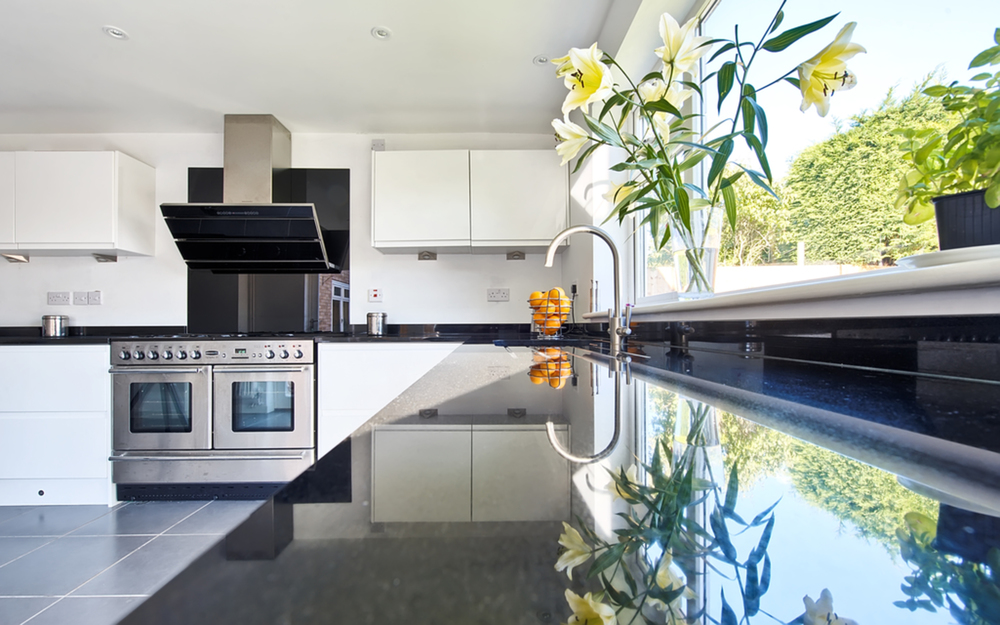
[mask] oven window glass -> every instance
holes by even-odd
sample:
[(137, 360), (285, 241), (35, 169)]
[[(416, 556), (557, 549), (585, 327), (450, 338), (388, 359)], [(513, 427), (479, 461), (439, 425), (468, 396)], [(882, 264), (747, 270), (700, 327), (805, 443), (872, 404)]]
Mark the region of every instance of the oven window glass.
[(134, 433), (177, 433), (192, 432), (191, 383), (179, 382), (160, 382), (156, 383), (130, 383), (130, 431)]
[(293, 430), (294, 383), (283, 381), (259, 381), (257, 382), (233, 382), (232, 391), (232, 426), (234, 432), (284, 432)]

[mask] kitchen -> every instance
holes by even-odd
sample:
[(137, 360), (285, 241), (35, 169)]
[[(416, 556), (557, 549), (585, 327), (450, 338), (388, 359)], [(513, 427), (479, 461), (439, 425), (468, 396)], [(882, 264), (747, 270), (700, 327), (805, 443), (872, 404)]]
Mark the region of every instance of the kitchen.
[[(448, 30), (463, 36), (450, 47), (414, 43), (401, 18), (407, 9), (352, 9), (365, 28), (344, 38), (345, 50), (335, 48), (319, 25), (341, 19), (343, 7), (327, 7), (307, 21), (242, 15), (247, 33), (268, 37), (274, 28), (297, 41), (287, 49), (292, 62), (279, 64), (272, 81), (263, 81), (245, 66), (276, 67), (257, 46), (245, 44), (229, 68), (207, 66), (185, 93), (180, 76), (143, 77), (142, 64), (158, 60), (142, 36), (152, 28), (137, 14), (92, 15), (75, 3), (67, 3), (41, 31), (53, 52), (42, 53), (17, 19), (11, 19), (3, 38), (10, 58), (39, 58), (40, 67), (16, 69), (29, 75), (52, 76), (48, 95), (58, 101), (70, 92), (82, 93), (81, 109), (107, 102), (101, 113), (8, 115), (0, 136), (0, 151), (73, 150), (119, 150), (155, 169), (155, 204), (185, 201), (189, 167), (222, 167), (223, 160), (222, 116), (229, 113), (272, 113), (292, 129), (291, 161), (294, 167), (350, 169), (351, 324), (363, 329), (368, 311), (387, 312), (389, 323), (422, 326), (440, 324), (526, 324), (528, 294), (545, 285), (581, 286), (583, 310), (611, 309), (610, 269), (604, 245), (577, 236), (553, 269), (543, 269), (543, 251), (529, 251), (523, 260), (508, 260), (505, 254), (439, 254), (434, 261), (419, 260), (416, 254), (384, 253), (372, 246), (372, 151), (376, 141), (384, 141), (385, 150), (551, 150), (554, 144), (548, 124), (563, 94), (549, 64), (530, 64), (537, 54), (557, 55), (581, 40), (611, 39), (612, 15), (618, 15), (619, 39), (632, 21), (655, 23), (643, 11), (653, 11), (645, 2), (626, 10), (622, 3), (591, 2), (586, 7), (515, 5), (501, 24), (521, 26), (517, 14), (542, 12), (530, 34), (545, 42), (545, 48), (517, 50), (517, 62), (528, 66), (517, 83), (504, 90), (491, 86), (497, 76), (479, 76), (480, 99), (465, 105), (436, 106), (443, 115), (437, 122), (420, 116), (427, 103), (407, 101), (401, 110), (388, 110), (383, 103), (415, 89), (408, 81), (432, 71), (434, 90), (428, 97), (456, 98), (462, 88), (448, 85), (457, 76), (475, 77), (477, 59), (468, 60), (469, 32), (483, 48), (507, 49), (506, 30), (494, 24), (495, 43), (482, 43), (482, 24), (465, 3), (453, 3), (446, 12)], [(31, 256), (30, 262), (0, 266), (0, 326), (36, 329), (43, 314), (68, 314), (73, 328), (140, 328), (150, 334), (180, 331), (187, 325), (187, 269), (162, 219), (155, 222), (155, 252), (151, 257), (119, 256), (116, 263), (98, 263), (89, 257)], [(205, 7), (172, 5), (147, 18), (165, 29), (191, 27), (172, 62), (189, 70), (214, 51), (221, 33), (232, 32), (221, 9), (190, 26), (183, 17)], [(610, 208), (598, 184), (606, 184), (597, 167), (573, 177), (569, 223), (599, 223)], [(101, 291), (100, 306), (48, 306), (45, 297), (50, 291)], [(101, 75), (126, 75), (115, 96), (88, 91), (88, 82), (76, 74), (91, 66)], [(398, 78), (376, 80), (340, 60), (360, 50), (378, 71), (398, 70)], [(194, 91), (206, 93), (203, 107), (171, 119), (175, 102)], [(117, 41), (99, 32), (106, 19), (129, 32), (130, 40)], [(510, 289), (510, 302), (486, 302), (485, 291), (492, 287)], [(407, 57), (441, 59), (441, 70), (420, 60), (418, 68), (398, 67)], [(335, 80), (315, 81), (334, 68), (356, 72)], [(498, 118), (489, 118), (478, 102), (494, 97)], [(25, 110), (38, 104), (7, 101), (0, 110)], [(383, 302), (364, 301), (371, 288), (383, 292)], [(391, 32), (388, 39), (372, 36), (371, 30), (384, 25)], [(65, 57), (87, 58), (86, 67), (73, 67)], [(350, 101), (356, 110), (338, 112), (333, 104)], [(187, 44), (192, 41), (213, 42), (209, 52)], [(587, 298), (592, 279), (605, 286)], [(438, 19), (426, 16), (416, 22), (428, 28)], [(624, 232), (617, 231), (622, 250), (629, 254)], [(535, 106), (545, 110), (533, 116), (523, 109)], [(573, 13), (572, 28), (558, 18)], [(474, 65), (463, 69), (452, 65), (457, 59)], [(392, 46), (416, 45), (409, 54)], [(373, 101), (363, 102), (354, 93), (366, 93)], [(134, 43), (140, 52), (121, 52)], [(302, 112), (287, 107), (304, 102)], [(686, 14), (687, 7), (666, 7)]]

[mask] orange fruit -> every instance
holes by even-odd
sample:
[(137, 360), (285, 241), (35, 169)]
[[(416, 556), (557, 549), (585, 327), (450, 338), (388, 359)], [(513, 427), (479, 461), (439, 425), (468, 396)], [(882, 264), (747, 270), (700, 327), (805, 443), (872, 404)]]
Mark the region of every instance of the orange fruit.
[(532, 315), (532, 321), (537, 324), (544, 324), (547, 315), (543, 312), (537, 312)]
[(546, 297), (546, 293), (539, 291), (535, 291), (530, 294), (529, 299), (529, 304), (533, 307), (540, 306), (545, 304)]
[(548, 381), (549, 386), (556, 389), (560, 389), (564, 387), (566, 383), (566, 378), (550, 378)]

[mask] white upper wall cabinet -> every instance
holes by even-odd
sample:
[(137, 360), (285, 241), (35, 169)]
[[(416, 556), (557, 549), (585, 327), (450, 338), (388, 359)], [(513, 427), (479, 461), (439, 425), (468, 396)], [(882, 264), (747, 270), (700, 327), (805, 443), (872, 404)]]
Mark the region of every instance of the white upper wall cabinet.
[(569, 212), (568, 173), (554, 150), (461, 150), (457, 151), (419, 151), (375, 152), (373, 168), (373, 246), (387, 252), (408, 252), (424, 250), (443, 252), (465, 252), (540, 251), (567, 225)]
[(469, 184), (469, 152), (465, 150), (448, 151), (420, 151), (374, 152), (373, 175), (373, 246), (379, 248), (470, 248)]
[(108, 151), (15, 152), (14, 219), (14, 241), (18, 250), (40, 255), (85, 255), (91, 253), (131, 255), (150, 255), (154, 254), (156, 209), (155, 200), (155, 172), (153, 168), (121, 152)]
[(568, 200), (568, 168), (560, 166), (560, 158), (554, 150), (498, 150), (494, 151), (471, 151), (470, 157), (472, 244), (474, 248), (492, 247), (545, 246), (561, 231), (567, 227), (569, 207)]
[(15, 174), (15, 154), (9, 153), (0, 153), (0, 251), (13, 251), (17, 248), (14, 241), (14, 204)]

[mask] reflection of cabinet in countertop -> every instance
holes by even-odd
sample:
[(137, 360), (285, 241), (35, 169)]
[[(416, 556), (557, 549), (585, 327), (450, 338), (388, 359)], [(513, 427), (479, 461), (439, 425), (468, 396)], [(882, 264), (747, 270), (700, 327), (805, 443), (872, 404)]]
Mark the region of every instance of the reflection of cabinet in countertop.
[[(568, 520), (570, 516), (570, 470), (568, 462), (558, 455), (549, 444), (544, 425), (385, 425), (377, 427), (373, 433), (372, 522), (475, 521), (551, 521)], [(561, 443), (568, 447), (569, 429), (567, 425), (557, 425), (557, 432)]]
[(155, 172), (153, 168), (123, 153), (114, 151), (40, 151), (36, 152), (0, 152), (0, 250), (31, 255), (81, 256), (96, 253), (111, 255), (150, 255), (154, 254), (156, 209), (155, 200)]
[(540, 251), (568, 224), (568, 173), (554, 150), (446, 150), (374, 152), (372, 225), (373, 246), (384, 251), (497, 252), (515, 250)]

